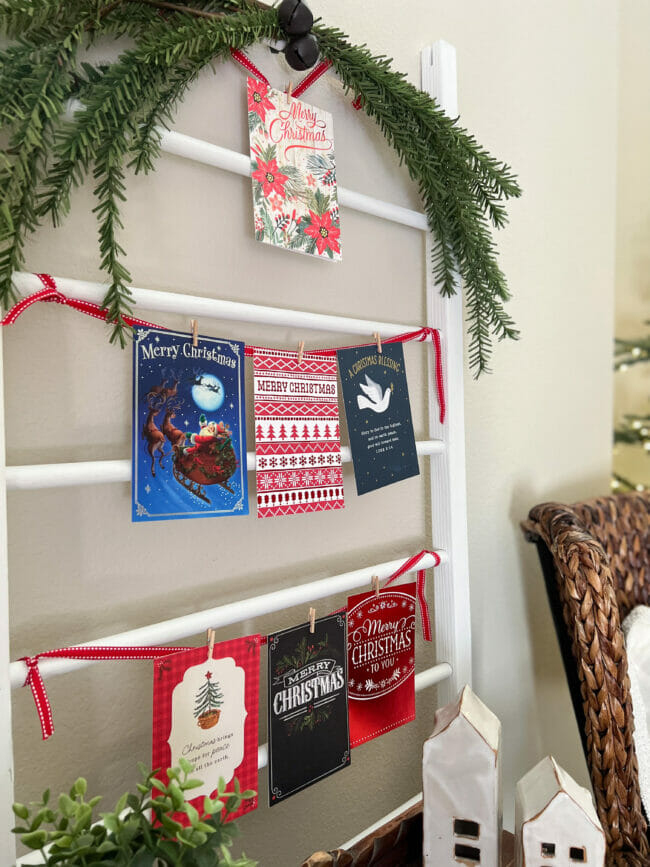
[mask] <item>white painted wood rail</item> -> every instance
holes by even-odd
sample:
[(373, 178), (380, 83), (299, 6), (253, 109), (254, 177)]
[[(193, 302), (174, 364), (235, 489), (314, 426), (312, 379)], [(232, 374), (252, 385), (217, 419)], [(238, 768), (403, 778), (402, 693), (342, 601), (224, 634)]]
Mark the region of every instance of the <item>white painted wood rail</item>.
[[(431, 539), (422, 539), (422, 548), (436, 547), (442, 561), (431, 578), (435, 589), (435, 635), (437, 664), (415, 675), (416, 691), (438, 684), (441, 704), (451, 700), (465, 682), (471, 683), (471, 646), (466, 514), (463, 391), (463, 333), (461, 296), (442, 300), (430, 275), (427, 279), (427, 325), (441, 330), (448, 420), (442, 426), (439, 421), (432, 344), (426, 344), (430, 362), (428, 369), (429, 439), (417, 443), (419, 456), (430, 456)], [(7, 817), (13, 797), (13, 772), (10, 689), (24, 683), (25, 664), (11, 661), (9, 648), (6, 491), (129, 481), (132, 469), (128, 460), (100, 461), (6, 467), (4, 440), (4, 399), (2, 391), (2, 337), (0, 333), (0, 812)], [(400, 559), (258, 596), (93, 641), (88, 644), (167, 643), (198, 634), (208, 627), (223, 626), (362, 587), (374, 573), (384, 580), (404, 561)], [(133, 294), (139, 310), (173, 313), (196, 318), (214, 317), (219, 319), (364, 336), (369, 340), (374, 331), (388, 338), (421, 326), (328, 315), (134, 287)], [(457, 114), (455, 52), (451, 45), (440, 42), (422, 51), (422, 85), (451, 117)], [(163, 130), (162, 151), (244, 176), (250, 175), (249, 157), (180, 133)], [(426, 215), (339, 187), (339, 205), (427, 232)], [(106, 290), (102, 284), (56, 276), (57, 287), (66, 294), (100, 304)], [(7, 867), (15, 861), (15, 841), (6, 821), (0, 822), (0, 867)], [(45, 678), (93, 664), (78, 660), (43, 660), (39, 666)], [(16, 287), (25, 295), (43, 288), (36, 276), (22, 272), (15, 275)], [(266, 744), (261, 744), (257, 755), (260, 768), (267, 764)], [(31, 856), (20, 859), (21, 864), (40, 863)], [(253, 469), (253, 453), (247, 453), (247, 469)], [(432, 556), (420, 563), (424, 568), (433, 565)], [(350, 461), (349, 448), (343, 447), (343, 460)]]
[[(464, 685), (472, 683), (471, 639), (465, 458), (463, 330), (463, 308), (460, 282), (457, 295), (452, 298), (442, 298), (429, 266), (427, 273), (427, 325), (441, 329), (446, 386), (447, 412), (445, 423), (441, 425), (435, 406), (435, 390), (429, 377), (429, 436), (444, 441), (445, 449), (440, 460), (430, 464), (432, 524), (432, 538), (450, 554), (448, 562), (437, 569), (434, 585), (436, 657), (450, 662), (453, 675), (438, 691), (438, 701), (443, 705), (455, 699)], [(458, 115), (455, 47), (441, 40), (422, 50), (421, 60), (422, 89), (436, 99), (441, 108), (452, 118)], [(427, 254), (430, 261), (432, 240), (428, 235)]]

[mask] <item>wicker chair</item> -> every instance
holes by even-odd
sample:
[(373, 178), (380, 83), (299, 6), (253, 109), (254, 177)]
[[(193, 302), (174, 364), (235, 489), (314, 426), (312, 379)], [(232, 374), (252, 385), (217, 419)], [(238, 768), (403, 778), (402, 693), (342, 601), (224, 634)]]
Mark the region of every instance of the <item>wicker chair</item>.
[(608, 865), (650, 865), (647, 825), (640, 798), (637, 761), (632, 739), (633, 722), (625, 646), (620, 624), (635, 605), (650, 603), (650, 493), (608, 496), (569, 506), (551, 502), (534, 507), (522, 527), (528, 540), (536, 543), (593, 787), (597, 808), (608, 842)]

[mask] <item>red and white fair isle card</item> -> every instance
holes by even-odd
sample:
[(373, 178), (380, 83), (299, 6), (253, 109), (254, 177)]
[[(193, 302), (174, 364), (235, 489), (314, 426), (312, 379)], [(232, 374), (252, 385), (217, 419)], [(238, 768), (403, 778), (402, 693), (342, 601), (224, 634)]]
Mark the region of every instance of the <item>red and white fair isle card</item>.
[(273, 517), (308, 512), (344, 508), (344, 497), (341, 461), (336, 357), (305, 353), (299, 364), (297, 352), (255, 348), (253, 356), (257, 499), (258, 517)]
[(415, 719), (414, 669), (415, 665), (415, 599), (416, 585), (415, 583), (381, 591), (378, 596), (373, 592), (348, 597), (348, 688), (350, 741), (352, 748)]
[[(211, 655), (207, 645), (156, 658), (154, 664), (152, 767), (162, 769), (158, 775), (163, 782), (167, 783), (166, 768), (178, 766), (180, 757), (194, 764), (193, 776), (204, 784), (193, 790), (191, 802), (202, 814), (204, 797), (215, 795), (220, 777), (225, 778), (229, 792), (236, 777), (242, 790), (258, 791), (258, 745), (260, 634), (215, 644)], [(258, 801), (257, 796), (244, 801), (238, 811), (229, 816), (229, 820), (255, 809)], [(173, 818), (187, 826), (188, 820), (186, 814), (178, 813)]]

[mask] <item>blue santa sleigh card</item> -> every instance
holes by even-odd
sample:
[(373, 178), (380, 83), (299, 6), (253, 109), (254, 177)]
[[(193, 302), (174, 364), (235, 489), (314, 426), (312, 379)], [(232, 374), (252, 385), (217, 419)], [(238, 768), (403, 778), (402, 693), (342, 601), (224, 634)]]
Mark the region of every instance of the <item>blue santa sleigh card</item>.
[(136, 328), (134, 336), (134, 389), (132, 453), (132, 521), (144, 521), (248, 514), (244, 376), (244, 344), (236, 341), (200, 336), (196, 347), (190, 334), (150, 328)]

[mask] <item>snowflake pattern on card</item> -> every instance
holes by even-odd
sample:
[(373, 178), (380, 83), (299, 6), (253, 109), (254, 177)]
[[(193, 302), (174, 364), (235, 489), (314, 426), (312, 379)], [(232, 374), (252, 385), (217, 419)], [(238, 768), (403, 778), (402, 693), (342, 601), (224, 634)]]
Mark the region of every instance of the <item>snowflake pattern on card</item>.
[(306, 352), (299, 365), (297, 352), (255, 348), (253, 354), (257, 500), (258, 517), (278, 516), (343, 508), (344, 500), (341, 460), (336, 359)]
[(334, 153), (332, 117), (329, 113), (287, 95), (250, 76), (247, 83), (248, 120), (253, 191), (255, 237), (259, 241), (332, 261), (341, 261), (340, 226)]

